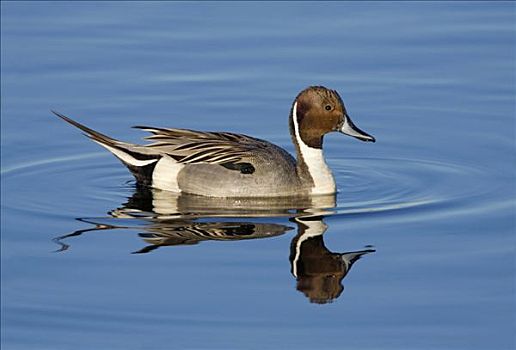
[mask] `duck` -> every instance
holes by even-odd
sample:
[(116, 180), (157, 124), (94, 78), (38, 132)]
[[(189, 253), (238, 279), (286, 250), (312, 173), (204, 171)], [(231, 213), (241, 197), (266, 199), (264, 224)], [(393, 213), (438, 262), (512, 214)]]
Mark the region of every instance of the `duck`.
[(123, 163), (135, 177), (138, 185), (173, 192), (212, 197), (276, 197), (329, 195), (337, 193), (335, 179), (325, 159), (323, 151), (323, 140), (325, 135), (332, 132), (339, 132), (367, 142), (376, 142), (374, 137), (359, 129), (352, 121), (338, 92), (323, 86), (310, 86), (301, 91), (293, 101), (289, 116), (289, 129), (296, 153), (296, 158), (282, 148), (268, 141), (243, 134), (223, 132), (200, 131), (187, 129), (138, 126), (132, 127), (151, 133), (143, 139), (149, 142), (143, 145), (120, 141), (92, 129), (58, 112), (52, 111), (55, 115), (84, 132), (86, 136), (109, 151)]

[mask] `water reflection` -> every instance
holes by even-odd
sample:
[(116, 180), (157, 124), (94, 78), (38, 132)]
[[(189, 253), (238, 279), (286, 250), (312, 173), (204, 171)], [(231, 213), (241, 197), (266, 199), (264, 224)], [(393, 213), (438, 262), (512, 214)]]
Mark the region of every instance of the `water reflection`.
[(146, 228), (147, 232), (138, 234), (149, 245), (134, 253), (147, 253), (160, 247), (164, 246), (187, 245), (193, 245), (206, 240), (214, 240), (227, 241), (264, 238), (280, 235), (293, 228), (284, 225), (271, 223), (235, 222), (203, 222), (179, 221)]
[(113, 217), (124, 218), (149, 218), (154, 220), (179, 219), (209, 217), (289, 217), (319, 213), (321, 215), (329, 215), (336, 204), (335, 195), (318, 196), (314, 197), (307, 196), (268, 198), (218, 198), (184, 194), (179, 194), (143, 187), (139, 187), (123, 206), (108, 213)]
[[(266, 238), (282, 235), (296, 226), (297, 234), (291, 241), (289, 257), (292, 275), (297, 279), (297, 289), (301, 292), (312, 302), (321, 304), (330, 302), (339, 297), (344, 289), (342, 281), (356, 261), (362, 256), (375, 250), (368, 246), (363, 250), (335, 254), (326, 248), (323, 237), (328, 227), (324, 221), (324, 216), (331, 215), (335, 204), (335, 196), (254, 199), (212, 198), (173, 193), (145, 188), (138, 188), (130, 198), (120, 207), (109, 212), (109, 217), (99, 218), (78, 218), (77, 220), (94, 225), (89, 228), (80, 230), (55, 238), (55, 242), (60, 245), (59, 251), (64, 251), (70, 248), (69, 238), (87, 233), (105, 230), (132, 229), (144, 231), (138, 234), (147, 245), (132, 253), (137, 254), (148, 253), (165, 246), (194, 245), (204, 241), (233, 241)], [(262, 222), (267, 219), (276, 221), (283, 217), (287, 224), (275, 222)]]

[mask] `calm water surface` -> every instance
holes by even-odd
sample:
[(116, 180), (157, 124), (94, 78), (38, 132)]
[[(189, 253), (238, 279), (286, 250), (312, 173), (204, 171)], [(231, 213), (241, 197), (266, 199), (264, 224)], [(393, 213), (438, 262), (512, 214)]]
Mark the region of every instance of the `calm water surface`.
[[(1, 2), (2, 51), (1, 64), (2, 219), (1, 225), (2, 311), (2, 349), (476, 349), (514, 349), (515, 309), (515, 24), (515, 4), (510, 2), (410, 3), (83, 3)], [(377, 144), (367, 144), (339, 134), (325, 137), (326, 158), (335, 175), (339, 190), (338, 197), (296, 202), (215, 201), (136, 189), (133, 178), (116, 159), (48, 112), (53, 108), (115, 138), (136, 142), (145, 134), (129, 127), (139, 124), (241, 132), (268, 139), (293, 152), (286, 120), (293, 98), (303, 87), (319, 83), (339, 90), (357, 126), (377, 137)]]

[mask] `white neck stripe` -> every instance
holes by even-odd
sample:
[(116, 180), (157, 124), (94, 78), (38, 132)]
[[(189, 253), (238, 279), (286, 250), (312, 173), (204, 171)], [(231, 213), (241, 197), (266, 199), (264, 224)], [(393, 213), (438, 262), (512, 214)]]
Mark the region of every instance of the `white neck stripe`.
[(298, 275), (297, 266), (301, 253), (301, 247), (303, 243), (308, 239), (314, 237), (322, 235), (327, 230), (327, 226), (322, 220), (314, 221), (304, 221), (298, 220), (307, 227), (302, 235), (296, 243), (296, 251), (295, 256), (292, 263), (292, 273), (297, 279)]
[(322, 149), (309, 147), (302, 139), (300, 135), (297, 117), (297, 102), (294, 102), (292, 115), (294, 126), (295, 137), (299, 146), (300, 155), (303, 159), (308, 168), (309, 173), (313, 180), (314, 186), (312, 189), (312, 194), (330, 194), (335, 193), (336, 188), (334, 179), (331, 171), (325, 161)]

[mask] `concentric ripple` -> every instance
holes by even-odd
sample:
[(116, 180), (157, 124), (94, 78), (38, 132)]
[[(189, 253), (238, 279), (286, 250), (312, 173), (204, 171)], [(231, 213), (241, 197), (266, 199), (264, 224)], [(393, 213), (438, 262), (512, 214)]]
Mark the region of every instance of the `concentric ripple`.
[[(391, 158), (347, 158), (328, 160), (334, 172), (339, 191), (336, 209), (328, 210), (328, 215), (364, 215), (374, 213), (396, 212), (398, 216), (408, 210), (434, 210), (456, 208), (476, 202), (471, 198), (485, 197), (488, 192), (479, 185), (485, 174), (482, 170), (466, 166), (435, 161)], [(97, 208), (104, 202), (108, 205), (120, 206), (133, 190), (127, 183), (132, 177), (117, 162), (101, 153), (96, 153), (51, 159), (14, 166), (2, 170), (2, 176), (11, 189), (18, 188), (17, 201), (9, 201), (9, 208), (41, 214), (63, 214), (77, 216), (97, 215), (98, 213), (76, 212), (92, 206)], [(46, 202), (52, 191), (60, 191), (60, 185), (76, 189), (67, 195), (70, 202), (64, 201), (49, 207)], [(204, 210), (200, 216), (231, 216), (226, 209), (219, 213)], [(50, 183), (41, 183), (39, 179), (52, 179)], [(102, 213), (113, 209), (108, 207)]]
[(480, 169), (462, 165), (434, 161), (407, 159), (385, 158), (351, 158), (332, 161), (333, 168), (339, 190), (337, 209), (337, 214), (359, 214), (397, 211), (412, 209), (422, 210), (427, 209), (448, 209), (468, 204), (488, 195), (490, 191), (480, 186), (487, 173)]

